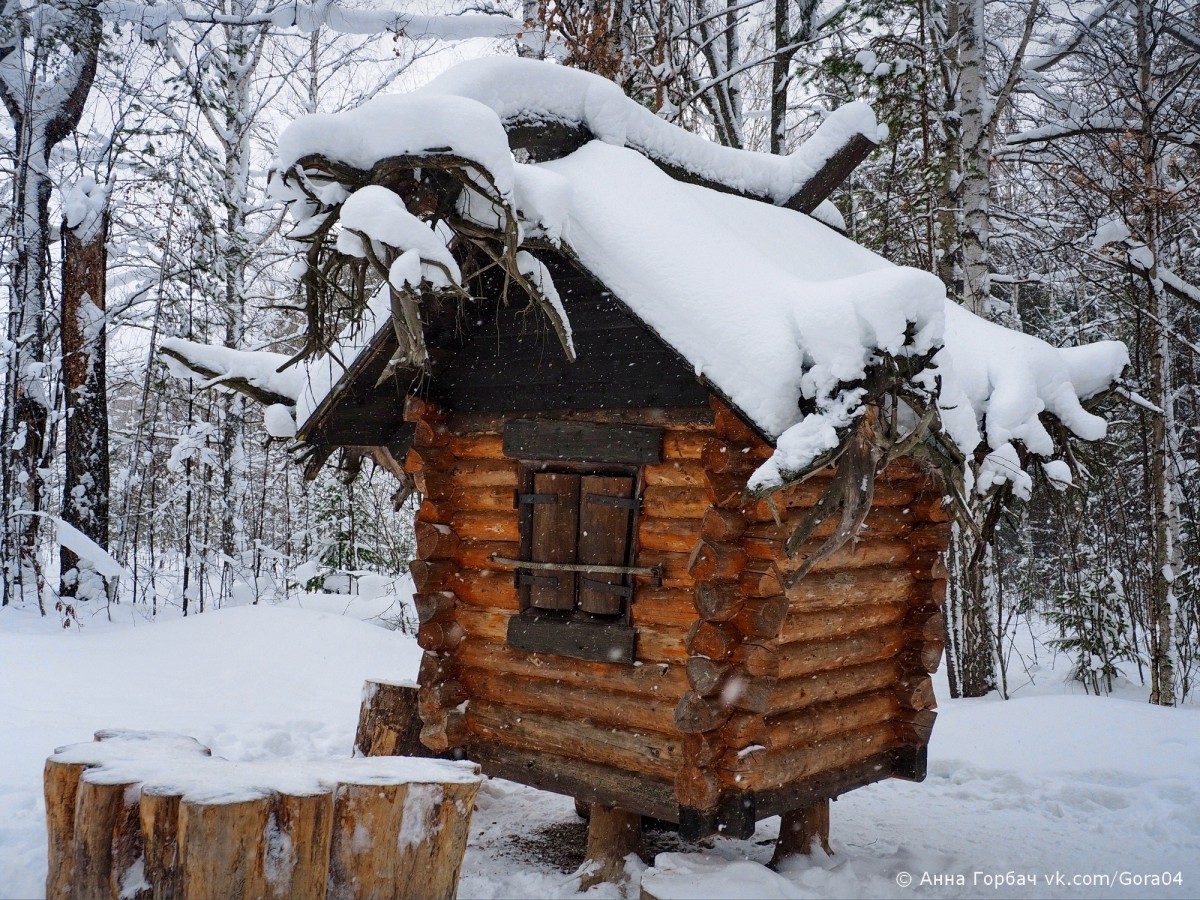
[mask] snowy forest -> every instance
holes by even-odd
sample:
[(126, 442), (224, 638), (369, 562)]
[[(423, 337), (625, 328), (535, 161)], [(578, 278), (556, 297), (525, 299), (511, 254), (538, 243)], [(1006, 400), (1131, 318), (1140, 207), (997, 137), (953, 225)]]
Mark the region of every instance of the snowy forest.
[(417, 621), (406, 573), (415, 552), (414, 516), (422, 498), (369, 456), (347, 447), (326, 459), (295, 440), (295, 422), (211, 380), (181, 377), (160, 352), (169, 338), (287, 355), (291, 366), (316, 353), (300, 276), (306, 270), (280, 200), (267, 189), (281, 131), (302, 113), (347, 111), (378, 95), (411, 90), (461, 60), (494, 55), (542, 58), (606, 77), (658, 117), (725, 146), (777, 155), (793, 152), (841, 105), (868, 101), (889, 136), (831, 196), (847, 236), (891, 261), (935, 273), (955, 301), (989, 320), (1063, 348), (1097, 340), (1124, 341), (1131, 363), (1102, 403), (1108, 436), (1071, 445), (1069, 466), (1044, 465), (963, 498), (948, 555), (945, 672), (951, 698), (1010, 697), (1048, 667), (1088, 695), (1118, 694), (1165, 707), (1194, 705), (1200, 685), (1200, 122), (1200, 7), (1186, 0), (440, 0), (0, 0), (0, 306), (5, 316), (0, 406), (0, 604), (73, 631), (111, 620), (148, 622), (315, 596), (378, 599), (382, 625), (411, 634)]

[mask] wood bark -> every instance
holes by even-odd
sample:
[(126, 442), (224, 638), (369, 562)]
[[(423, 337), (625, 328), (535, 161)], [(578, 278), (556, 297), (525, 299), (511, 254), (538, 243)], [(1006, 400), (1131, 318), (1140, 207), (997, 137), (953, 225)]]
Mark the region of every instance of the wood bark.
[[(88, 216), (76, 227), (63, 227), (63, 286), (61, 332), (66, 415), (62, 519), (103, 549), (108, 549), (109, 473), (105, 308), (108, 215), (106, 211), (94, 218)], [(95, 566), (64, 545), (61, 552), (60, 596), (99, 601), (107, 599), (106, 579), (95, 571)]]
[(426, 757), (433, 754), (419, 741), (422, 724), (418, 709), (418, 687), (411, 685), (380, 681), (366, 681), (364, 685), (360, 713), (354, 746), (355, 756), (409, 756)]
[(580, 891), (585, 891), (598, 884), (604, 883), (621, 884), (628, 880), (625, 863), (626, 856), (640, 852), (641, 843), (641, 815), (593, 803), (589, 819), (587, 849), (580, 886)]
[(776, 870), (790, 857), (797, 855), (811, 855), (815, 847), (819, 845), (826, 854), (832, 854), (829, 842), (830, 818), (830, 802), (825, 800), (782, 814), (779, 834), (769, 867)]

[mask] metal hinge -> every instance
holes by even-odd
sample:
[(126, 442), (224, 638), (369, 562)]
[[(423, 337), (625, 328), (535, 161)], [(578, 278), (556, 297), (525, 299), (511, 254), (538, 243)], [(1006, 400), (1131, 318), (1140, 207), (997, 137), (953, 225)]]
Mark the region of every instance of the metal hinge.
[(523, 505), (547, 504), (554, 505), (559, 503), (559, 498), (557, 494), (535, 493), (524, 494), (518, 491), (514, 491), (514, 508), (519, 508)]

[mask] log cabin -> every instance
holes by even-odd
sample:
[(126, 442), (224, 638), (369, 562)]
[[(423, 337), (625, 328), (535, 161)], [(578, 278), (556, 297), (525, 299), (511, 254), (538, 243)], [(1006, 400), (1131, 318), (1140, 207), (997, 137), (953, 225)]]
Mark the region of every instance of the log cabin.
[[(201, 374), (288, 408), (311, 469), (340, 447), (370, 453), (420, 492), (412, 573), (419, 621), (421, 742), (436, 752), (459, 751), (490, 774), (570, 796), (587, 805), (678, 823), (685, 836), (751, 836), (759, 819), (779, 814), (825, 840), (828, 799), (883, 779), (923, 780), (936, 703), (930, 677), (942, 657), (951, 499), (987, 489), (1021, 490), (1023, 469), (1061, 454), (1064, 439), (1100, 437), (1104, 423), (1086, 409), (1121, 373), (1124, 348), (1110, 342), (1059, 350), (956, 308), (934, 276), (894, 266), (847, 238), (828, 195), (886, 134), (862, 104), (846, 104), (791, 158), (720, 148), (659, 120), (603, 79), (546, 63), (507, 59), (466, 62), (414, 94), (376, 99), (350, 113), (306, 116), (284, 132), (272, 185), (292, 206), (312, 339), (300, 362), (281, 355), (218, 356), (182, 340), (162, 349), (181, 374)], [(355, 300), (339, 319), (331, 285)]]

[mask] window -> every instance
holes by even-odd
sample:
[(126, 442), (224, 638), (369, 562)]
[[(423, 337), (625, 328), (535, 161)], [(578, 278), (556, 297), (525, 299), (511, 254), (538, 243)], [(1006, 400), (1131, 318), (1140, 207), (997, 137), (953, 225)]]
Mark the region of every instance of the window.
[(592, 616), (617, 617), (625, 615), (632, 592), (631, 575), (587, 567), (624, 568), (631, 567), (632, 530), (638, 502), (634, 496), (634, 478), (629, 475), (580, 474), (572, 472), (529, 472), (524, 480), (531, 484), (532, 492), (517, 496), (522, 510), (522, 559), (550, 566), (578, 566), (572, 569), (539, 568), (517, 570), (524, 609), (578, 613), (583, 621)]
[(516, 420), (505, 425), (505, 454), (521, 460), (521, 477), (514, 501), (519, 513), (521, 542), (519, 559), (492, 558), (514, 568), (521, 601), (520, 614), (509, 619), (508, 644), (515, 649), (564, 655), (591, 660), (633, 663), (635, 632), (630, 617), (637, 579), (659, 579), (659, 569), (634, 567), (641, 465), (661, 459), (661, 429), (647, 427), (544, 420)]

